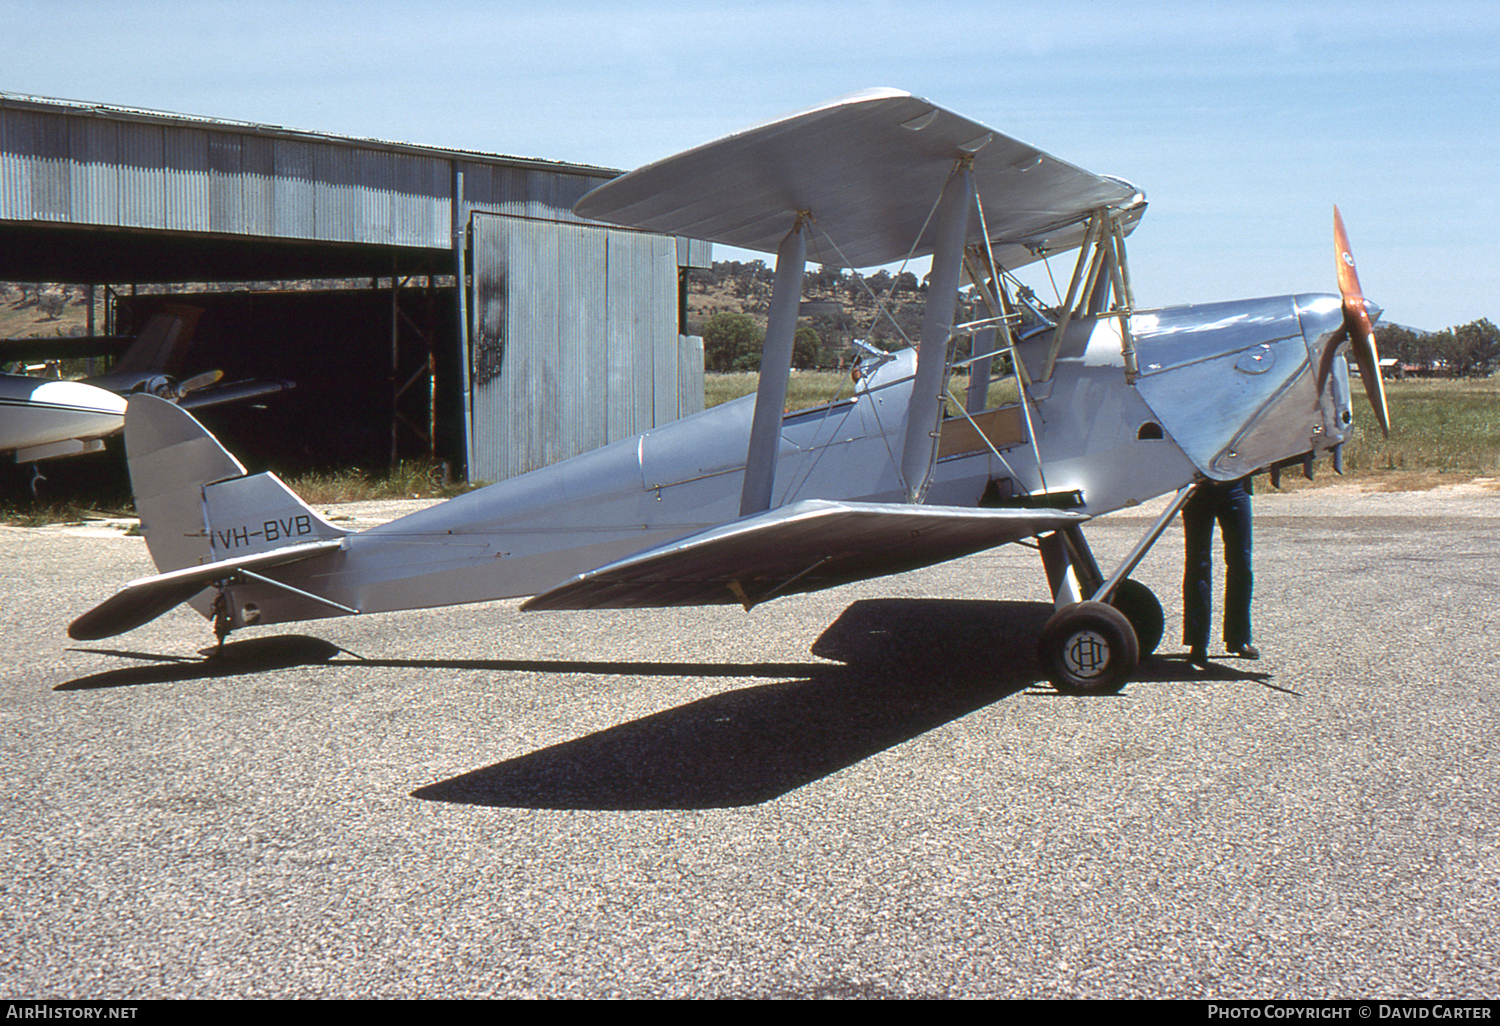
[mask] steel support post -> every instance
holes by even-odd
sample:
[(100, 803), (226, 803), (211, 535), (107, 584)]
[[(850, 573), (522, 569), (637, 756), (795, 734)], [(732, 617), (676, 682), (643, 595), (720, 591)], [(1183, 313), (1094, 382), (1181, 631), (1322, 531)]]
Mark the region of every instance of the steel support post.
[(1136, 545), (1107, 581), (1103, 582), (1091, 597), (1097, 601), (1107, 601), (1117, 587), (1135, 569), (1199, 486), (1195, 483), (1181, 488), (1147, 533)]
[(992, 359), (996, 349), (997, 328), (990, 327), (973, 332), (971, 356), (974, 358), (970, 365), (970, 378), (966, 398), (966, 410), (971, 414), (977, 414), (987, 409), (988, 389), (991, 382), (992, 370)]
[(1084, 594), (1076, 572), (1067, 540), (1060, 531), (1038, 537), (1038, 546), (1056, 609), (1082, 601)]
[(465, 173), (454, 163), (452, 179), (451, 222), (452, 255), (455, 280), (455, 295), (463, 409), (464, 445), (464, 480), (470, 480), (475, 456), (473, 412), (472, 351), (468, 301), (468, 269), (466, 265), (467, 231), (464, 197)]
[(1057, 609), (1098, 595), (1103, 577), (1086, 539), (1076, 524), (1038, 538), (1039, 548)]

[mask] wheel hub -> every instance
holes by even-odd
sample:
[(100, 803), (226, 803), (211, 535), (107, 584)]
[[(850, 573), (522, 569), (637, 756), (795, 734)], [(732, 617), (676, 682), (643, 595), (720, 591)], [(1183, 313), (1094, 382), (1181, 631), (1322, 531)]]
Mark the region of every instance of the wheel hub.
[(1062, 658), (1069, 672), (1083, 679), (1095, 679), (1103, 675), (1110, 663), (1110, 647), (1106, 638), (1093, 630), (1082, 630), (1070, 636), (1063, 648)]

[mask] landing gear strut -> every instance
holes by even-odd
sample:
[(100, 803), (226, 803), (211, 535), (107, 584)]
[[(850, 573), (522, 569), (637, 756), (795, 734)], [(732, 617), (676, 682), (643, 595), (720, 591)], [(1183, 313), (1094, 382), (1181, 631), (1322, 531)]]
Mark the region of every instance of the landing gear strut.
[(1194, 490), (1192, 486), (1183, 488), (1111, 577), (1105, 580), (1078, 525), (1039, 538), (1039, 546), (1057, 609), (1040, 633), (1038, 651), (1051, 683), (1064, 693), (1099, 694), (1118, 692), (1142, 660), (1154, 652), (1163, 637), (1165, 621), (1162, 605), (1146, 585), (1126, 577), (1139, 563)]
[(211, 609), (213, 616), (213, 628), (216, 639), (216, 645), (212, 657), (222, 657), (226, 640), (233, 628), (227, 598), (224, 589), (225, 582), (218, 582), (216, 594)]

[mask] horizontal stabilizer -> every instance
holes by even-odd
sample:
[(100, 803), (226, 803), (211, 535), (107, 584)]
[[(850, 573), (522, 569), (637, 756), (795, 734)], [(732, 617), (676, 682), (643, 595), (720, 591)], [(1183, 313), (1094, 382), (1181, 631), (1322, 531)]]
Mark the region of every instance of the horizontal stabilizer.
[(1084, 514), (1049, 510), (985, 509), (807, 500), (690, 535), (587, 572), (523, 603), (522, 609), (640, 608), (739, 603), (748, 608), (775, 596), (817, 590), (942, 562), (1088, 520)]
[(139, 627), (186, 601), (214, 582), (230, 578), (240, 571), (257, 571), (302, 560), (341, 548), (342, 540), (332, 539), (294, 545), (259, 553), (181, 569), (131, 581), (117, 594), (73, 621), (68, 633), (74, 640), (91, 641), (114, 636)]

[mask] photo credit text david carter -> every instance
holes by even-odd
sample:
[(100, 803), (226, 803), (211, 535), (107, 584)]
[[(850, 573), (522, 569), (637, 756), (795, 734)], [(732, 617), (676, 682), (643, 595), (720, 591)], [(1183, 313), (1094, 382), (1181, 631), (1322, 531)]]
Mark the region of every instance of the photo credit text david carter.
[(1491, 1003), (1459, 1002), (1446, 1003), (1368, 1002), (1334, 1003), (1268, 1003), (1261, 1004), (1207, 1004), (1207, 1018), (1222, 1020), (1410, 1020), (1491, 1020), (1493, 1007)]

